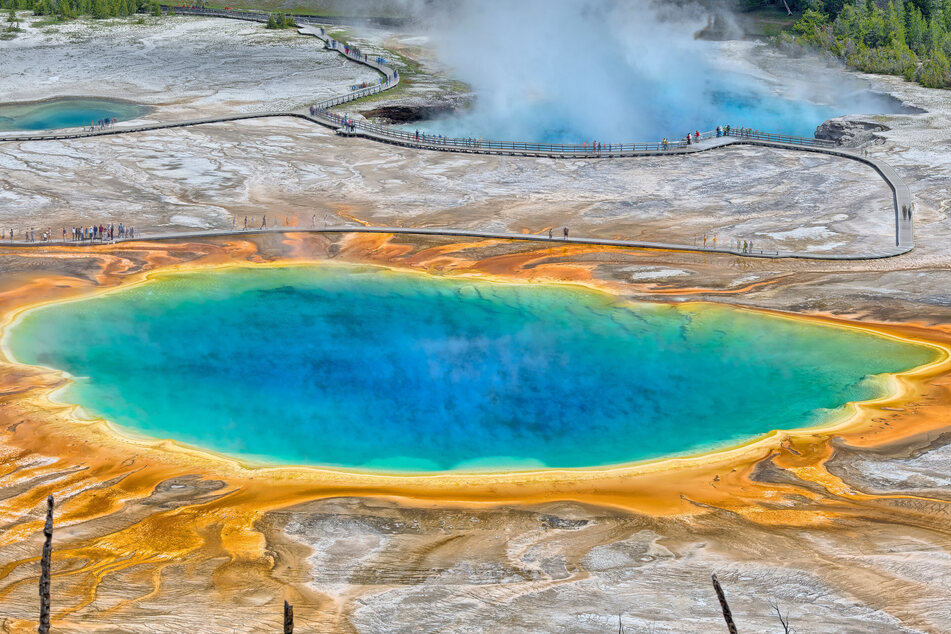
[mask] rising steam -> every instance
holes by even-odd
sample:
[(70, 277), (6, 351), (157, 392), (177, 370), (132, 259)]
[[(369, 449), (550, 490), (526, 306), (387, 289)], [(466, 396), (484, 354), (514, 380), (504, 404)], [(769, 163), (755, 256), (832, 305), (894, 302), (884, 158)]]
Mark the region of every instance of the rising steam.
[(722, 53), (722, 44), (697, 38), (715, 13), (720, 24), (729, 23), (729, 13), (721, 9), (712, 10), (695, 3), (656, 3), (645, 0), (460, 0), (414, 6), (442, 59), (453, 67), (455, 76), (472, 86), (478, 99), (471, 110), (448, 119), (428, 123), (429, 130), (454, 136), (578, 142), (594, 140), (613, 142), (680, 137), (695, 129), (707, 130), (723, 124), (810, 136), (816, 125), (834, 116), (857, 112), (894, 111), (895, 104), (871, 100), (867, 91), (834, 91), (804, 95), (768, 83)]

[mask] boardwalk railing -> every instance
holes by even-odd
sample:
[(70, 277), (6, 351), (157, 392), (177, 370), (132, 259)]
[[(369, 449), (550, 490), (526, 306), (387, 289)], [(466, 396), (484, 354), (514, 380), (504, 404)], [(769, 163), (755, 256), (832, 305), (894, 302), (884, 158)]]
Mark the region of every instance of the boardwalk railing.
[[(521, 141), (496, 141), (470, 137), (447, 137), (424, 132), (410, 132), (387, 126), (349, 119), (328, 110), (323, 101), (316, 106), (314, 116), (345, 128), (344, 132), (366, 132), (372, 136), (400, 140), (405, 144), (426, 147), (436, 146), (463, 151), (486, 150), (576, 155), (580, 154), (609, 156), (617, 154), (628, 154), (642, 152), (654, 152), (689, 147), (697, 142), (718, 138), (716, 131), (702, 132), (699, 137), (692, 136), (692, 144), (683, 139), (665, 142), (600, 143), (562, 144)], [(760, 131), (731, 129), (729, 134), (721, 134), (722, 137), (746, 138), (800, 146), (825, 148), (835, 146), (831, 141), (765, 133)], [(342, 97), (336, 100), (334, 105), (347, 102)], [(378, 86), (374, 92), (380, 92), (383, 88)]]
[[(484, 151), (578, 155), (606, 156), (644, 152), (655, 152), (688, 147), (687, 141), (683, 138), (667, 142), (589, 143), (561, 144), (524, 141), (499, 141), (465, 137), (447, 137), (430, 133), (407, 132), (393, 127), (352, 120), (333, 113), (328, 109), (389, 90), (399, 83), (398, 71), (355, 49), (336, 41), (320, 27), (310, 26), (299, 31), (323, 40), (326, 49), (335, 51), (351, 60), (367, 66), (384, 75), (378, 82), (313, 104), (312, 116), (353, 133), (360, 131), (378, 138), (397, 140), (402, 144), (428, 148), (435, 146), (463, 151), (480, 150)], [(764, 132), (747, 128), (731, 128), (729, 136), (753, 139), (806, 147), (833, 147), (834, 143), (830, 141)], [(192, 8), (162, 5), (164, 10), (174, 9), (177, 13), (265, 22), (271, 13), (254, 11)], [(294, 14), (290, 14), (297, 22), (314, 24), (334, 22), (322, 17)], [(716, 138), (716, 131), (706, 131), (692, 141)]]
[[(336, 41), (315, 23), (298, 28), (299, 33), (319, 38), (326, 48), (377, 71), (382, 75), (377, 84), (361, 87), (311, 106), (309, 116), (301, 111), (249, 113), (183, 121), (145, 124), (132, 127), (113, 127), (0, 136), (0, 141), (22, 141), (66, 139), (111, 135), (269, 117), (297, 117), (334, 128), (342, 135), (360, 134), (379, 141), (432, 150), (572, 158), (601, 158), (658, 154), (669, 151), (673, 154), (688, 154), (738, 144), (761, 145), (785, 149), (823, 153), (866, 163), (878, 172), (894, 192), (896, 250), (857, 256), (827, 254), (760, 251), (753, 253), (737, 249), (593, 238), (565, 238), (563, 242), (597, 245), (714, 252), (756, 257), (790, 257), (810, 259), (865, 259), (894, 256), (910, 251), (914, 246), (913, 201), (909, 190), (891, 165), (865, 155), (838, 148), (831, 141), (769, 133), (747, 128), (731, 128), (728, 134), (707, 131), (691, 137), (691, 143), (682, 138), (672, 142), (635, 143), (595, 143), (567, 144), (497, 141), (466, 137), (451, 137), (415, 132), (354, 120), (329, 110), (333, 106), (346, 103), (393, 88), (400, 83), (399, 72), (387, 66), (383, 57), (365, 55), (358, 49)], [(493, 238), (497, 239), (546, 241), (543, 237), (520, 234), (491, 233), (453, 229), (422, 229), (421, 228), (362, 227), (314, 228), (305, 231), (332, 232), (360, 231)], [(270, 14), (207, 9), (175, 8), (181, 13), (265, 22)], [(210, 231), (191, 234), (163, 234), (149, 239), (199, 237), (231, 235), (235, 232)], [(38, 246), (38, 243), (23, 243), (22, 246)], [(318, 22), (317, 18), (300, 21)]]

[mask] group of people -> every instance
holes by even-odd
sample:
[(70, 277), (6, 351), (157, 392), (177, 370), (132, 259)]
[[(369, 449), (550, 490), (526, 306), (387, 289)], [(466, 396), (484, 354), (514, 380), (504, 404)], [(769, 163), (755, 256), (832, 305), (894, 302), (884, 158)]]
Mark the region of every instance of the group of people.
[(63, 242), (68, 240), (77, 242), (92, 241), (110, 241), (119, 238), (135, 238), (135, 228), (131, 226), (127, 226), (122, 223), (117, 224), (111, 223), (107, 225), (77, 226), (68, 229), (64, 227), (62, 231)]
[[(256, 216), (244, 216), (243, 231), (255, 230), (256, 220)], [(266, 215), (263, 215), (261, 223), (257, 230), (264, 230), (268, 229), (268, 220)], [(293, 223), (287, 215), (283, 219), (283, 226), (296, 226), (296, 219)], [(232, 229), (237, 229), (237, 217), (233, 215), (232, 222)], [(316, 213), (312, 217), (312, 226), (316, 227)], [(279, 224), (271, 224), (275, 227), (280, 226), (280, 218), (277, 218), (274, 222)]]
[[(78, 226), (69, 228), (62, 227), (62, 239), (64, 243), (68, 241), (80, 242), (91, 241), (110, 241), (116, 238), (135, 238), (135, 227), (126, 226), (122, 223), (117, 224), (111, 223), (107, 225)], [(21, 241), (26, 242), (37, 242), (37, 230), (32, 228), (22, 230)], [(54, 239), (53, 230), (50, 228), (40, 230), (39, 241), (50, 242)], [(16, 240), (16, 233), (14, 229), (0, 230), (0, 239), (7, 238), (11, 241)]]
[(444, 145), (463, 145), (471, 147), (481, 146), (481, 141), (474, 139), (460, 139), (448, 137), (440, 134), (430, 134), (422, 133), (417, 129), (415, 132), (415, 141), (420, 141)]
[[(736, 251), (744, 253), (753, 253), (753, 240), (743, 240), (737, 239), (735, 242)], [(712, 239), (705, 233), (702, 237), (702, 243), (705, 248), (709, 245), (716, 249), (718, 238), (717, 234), (713, 234)], [(695, 237), (695, 245), (699, 240)]]
[(90, 132), (101, 130), (114, 125), (118, 122), (116, 118), (104, 118), (97, 121), (91, 121), (88, 130)]
[[(36, 228), (30, 228), (22, 231), (21, 238), (22, 242), (36, 242)], [(7, 238), (8, 235), (10, 241), (15, 240), (15, 229), (10, 229), (8, 230), (0, 230), (0, 238)], [(46, 230), (41, 230), (40, 237), (41, 241), (46, 242), (50, 240), (51, 234), (51, 228)]]
[[(698, 143), (702, 140), (702, 136), (699, 130), (697, 130), (693, 133), (689, 133), (685, 136), (684, 140), (687, 145)], [(715, 134), (716, 138), (727, 136), (731, 135), (732, 129), (730, 125), (718, 125), (715, 130)], [(667, 139), (662, 140), (662, 146), (667, 150)]]
[[(255, 217), (251, 215), (249, 223), (249, 217), (245, 215), (244, 219), (243, 230), (254, 229), (255, 223)], [(267, 229), (267, 218), (265, 214), (262, 218), (262, 222), (259, 229)], [(236, 224), (236, 216), (233, 219), (233, 229)]]

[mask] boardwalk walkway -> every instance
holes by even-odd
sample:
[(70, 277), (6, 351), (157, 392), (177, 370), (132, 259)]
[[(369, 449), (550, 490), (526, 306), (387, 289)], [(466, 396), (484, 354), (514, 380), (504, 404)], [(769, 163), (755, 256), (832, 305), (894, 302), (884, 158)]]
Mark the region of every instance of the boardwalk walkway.
[[(299, 33), (319, 39), (326, 49), (334, 51), (352, 61), (369, 67), (381, 75), (379, 82), (320, 102), (303, 112), (273, 112), (240, 114), (172, 122), (57, 132), (24, 133), (0, 136), (0, 141), (39, 141), (83, 138), (142, 132), (271, 117), (295, 117), (335, 129), (342, 136), (363, 138), (408, 148), (446, 152), (569, 159), (605, 159), (692, 154), (737, 145), (750, 145), (786, 150), (814, 152), (860, 162), (871, 167), (885, 180), (892, 192), (895, 217), (895, 248), (861, 255), (831, 254), (773, 251), (742, 252), (731, 249), (661, 243), (577, 237), (555, 241), (565, 243), (724, 253), (747, 257), (796, 258), (819, 260), (855, 260), (885, 258), (907, 253), (914, 248), (913, 202), (910, 191), (892, 166), (862, 153), (837, 147), (826, 141), (744, 130), (733, 131), (729, 136), (717, 136), (710, 132), (703, 133), (699, 142), (600, 144), (549, 144), (533, 142), (510, 142), (468, 138), (452, 138), (407, 132), (362, 121), (346, 121), (328, 108), (392, 89), (400, 83), (399, 73), (377, 58), (346, 47), (332, 38), (322, 26), (307, 23), (298, 29)], [(458, 229), (371, 227), (370, 226), (272, 229), (266, 232), (366, 232), (487, 238), (513, 240), (549, 241), (547, 237), (529, 235), (472, 231)], [(175, 8), (178, 13), (263, 22), (267, 21), (269, 14), (221, 10), (185, 9)], [(236, 235), (234, 231), (208, 231), (141, 236), (135, 239), (159, 240)], [(41, 246), (48, 243), (11, 242), (0, 242), (10, 246)], [(299, 16), (298, 22), (312, 21), (305, 16)]]

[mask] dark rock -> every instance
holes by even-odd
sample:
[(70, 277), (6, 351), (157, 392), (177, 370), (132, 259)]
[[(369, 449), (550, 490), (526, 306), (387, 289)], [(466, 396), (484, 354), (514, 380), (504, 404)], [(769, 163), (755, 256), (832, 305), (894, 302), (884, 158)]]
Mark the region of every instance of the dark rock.
[(383, 106), (360, 112), (365, 117), (385, 124), (403, 124), (429, 120), (450, 114), (454, 111), (454, 107), (447, 105), (430, 105), (395, 105)]
[(815, 133), (815, 138), (833, 141), (839, 146), (854, 147), (859, 147), (871, 144), (883, 144), (886, 139), (874, 133), (891, 130), (888, 126), (878, 123), (849, 118), (840, 117), (840, 118), (831, 119), (818, 126)]

